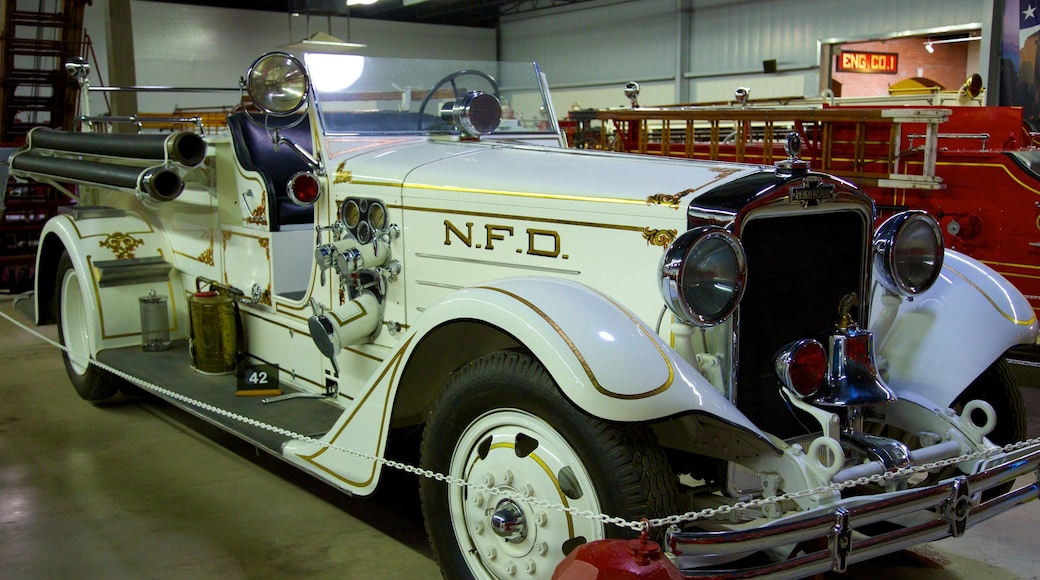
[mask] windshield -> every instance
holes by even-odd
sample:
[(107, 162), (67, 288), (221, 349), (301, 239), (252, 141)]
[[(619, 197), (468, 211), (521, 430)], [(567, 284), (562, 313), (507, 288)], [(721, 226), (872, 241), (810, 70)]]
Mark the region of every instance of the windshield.
[(494, 134), (553, 134), (556, 130), (548, 114), (547, 97), (539, 81), (540, 73), (535, 63), (506, 63), (471, 61), (440, 61), (309, 53), (304, 56), (315, 98), (314, 106), (326, 134), (344, 134), (459, 133), (451, 122), (451, 109), (457, 95), (461, 97), (474, 90), (496, 95), (501, 103), (502, 119)]

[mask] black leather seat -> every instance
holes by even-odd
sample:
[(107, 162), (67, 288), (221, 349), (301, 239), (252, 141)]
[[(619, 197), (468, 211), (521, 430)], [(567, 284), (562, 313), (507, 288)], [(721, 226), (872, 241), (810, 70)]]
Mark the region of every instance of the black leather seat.
[[(302, 207), (295, 204), (288, 196), (287, 185), (290, 178), (298, 172), (309, 170), (308, 164), (285, 144), (276, 148), (267, 129), (249, 120), (243, 111), (230, 114), (227, 121), (237, 159), (244, 169), (258, 172), (264, 179), (267, 192), (271, 231), (276, 231), (288, 224), (313, 224), (313, 207)], [(313, 151), (309, 120), (298, 114), (283, 118), (267, 117), (267, 121), (274, 127), (280, 128), (280, 134), (298, 144), (307, 151)]]

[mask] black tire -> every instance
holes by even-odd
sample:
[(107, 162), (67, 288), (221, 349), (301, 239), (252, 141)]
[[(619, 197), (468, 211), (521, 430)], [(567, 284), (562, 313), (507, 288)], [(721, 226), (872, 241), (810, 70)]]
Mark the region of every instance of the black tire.
[[(1005, 359), (998, 359), (968, 386), (951, 404), (951, 408), (958, 414), (962, 413), (967, 403), (976, 399), (985, 401), (993, 407), (998, 421), (994, 429), (987, 437), (993, 443), (1001, 446), (1026, 439), (1027, 429), (1027, 417), (1023, 398), (1015, 377)], [(925, 478), (917, 483), (918, 486), (934, 484), (942, 480), (960, 474), (957, 468), (951, 466), (930, 474)], [(879, 434), (898, 439), (912, 446), (919, 444), (917, 437), (897, 428), (885, 427)], [(984, 501), (1007, 492), (1012, 486), (1014, 482), (1008, 482), (985, 492), (982, 496)], [(984, 422), (981, 417), (973, 421), (979, 425)]]
[[(530, 355), (504, 350), (477, 359), (454, 374), (429, 413), (421, 446), (421, 465), (426, 469), (484, 485), (491, 475), (493, 484), (521, 492), (527, 488), (533, 497), (630, 520), (675, 514), (678, 503), (677, 479), (648, 429), (604, 422), (581, 412), (563, 397), (545, 369)], [(523, 502), (514, 502), (526, 518), (524, 538), (508, 542), (492, 530), (491, 515), (508, 500), (423, 477), (420, 488), (426, 531), (445, 577), (454, 579), (506, 577), (511, 564), (517, 575), (547, 577), (570, 550), (584, 542), (604, 537), (634, 537), (637, 532)]]
[(57, 266), (53, 299), (54, 319), (57, 325), (59, 342), (74, 352), (63, 350), (63, 359), (68, 376), (77, 393), (82, 399), (92, 402), (102, 402), (113, 398), (119, 391), (122, 381), (94, 365), (90, 364), (90, 353), (86, 350), (88, 328), (82, 294), (73, 264), (67, 252), (63, 252)]
[(986, 437), (992, 442), (1001, 446), (1024, 440), (1027, 436), (1027, 415), (1023, 397), (1015, 376), (1006, 359), (998, 359), (977, 378), (965, 390), (955, 401), (953, 408), (960, 413), (965, 404), (976, 399), (984, 400), (993, 407), (998, 419), (993, 431)]
[[(989, 403), (994, 409), (997, 419), (997, 423), (987, 437), (992, 443), (1001, 446), (1027, 439), (1027, 416), (1024, 400), (1016, 378), (1007, 361), (1002, 358), (996, 361), (974, 380), (954, 402), (953, 409), (960, 413), (968, 402), (978, 399)], [(981, 494), (984, 501), (997, 497), (1012, 489), (1014, 481), (993, 488)], [(980, 419), (976, 424), (983, 423)]]

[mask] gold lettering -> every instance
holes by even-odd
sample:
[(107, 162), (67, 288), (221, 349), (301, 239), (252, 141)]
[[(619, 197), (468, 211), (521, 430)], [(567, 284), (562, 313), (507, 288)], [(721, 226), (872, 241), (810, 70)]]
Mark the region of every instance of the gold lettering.
[(466, 222), (467, 232), (465, 235), (453, 224), (448, 220), (444, 220), (445, 228), (445, 245), (451, 245), (450, 234), (454, 233), (458, 238), (462, 242), (468, 247), (472, 247), (472, 236), (473, 222)]
[[(558, 232), (553, 231), (530, 228), (526, 230), (528, 235), (528, 247), (527, 254), (555, 258), (559, 256), (561, 250), (560, 245), (560, 237)], [(547, 237), (552, 238), (552, 250), (536, 249), (535, 244), (536, 236)]]
[(497, 231), (507, 232), (509, 236), (512, 236), (514, 232), (514, 228), (511, 226), (505, 226), (488, 224), (485, 226), (487, 237), (485, 248), (488, 250), (494, 250), (493, 244), (495, 240), (501, 241), (505, 239), (505, 235), (501, 235), (494, 233)]

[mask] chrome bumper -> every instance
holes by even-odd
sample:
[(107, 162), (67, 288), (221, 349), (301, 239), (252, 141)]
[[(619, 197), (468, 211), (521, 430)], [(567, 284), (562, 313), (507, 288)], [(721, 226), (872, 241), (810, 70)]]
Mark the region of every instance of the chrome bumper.
[[(738, 531), (689, 532), (669, 531), (665, 543), (673, 561), (686, 577), (740, 578), (765, 576), (771, 578), (800, 578), (829, 571), (843, 572), (848, 565), (930, 541), (962, 535), (966, 529), (1012, 508), (1038, 497), (1040, 470), (1040, 446), (1035, 445), (988, 459), (979, 473), (949, 479), (929, 487), (847, 499), (784, 521), (753, 529)], [(783, 561), (750, 568), (692, 567), (695, 562), (703, 563), (705, 557), (746, 554), (800, 543), (807, 551)], [(1003, 483), (1032, 473), (1035, 477), (1032, 482), (984, 502), (979, 494)], [(881, 521), (897, 522), (901, 527), (872, 536), (854, 535), (854, 531)]]

